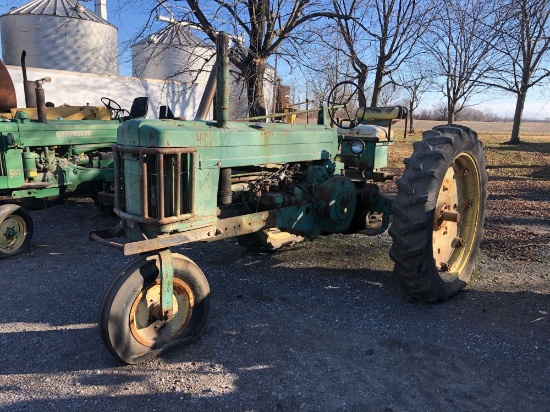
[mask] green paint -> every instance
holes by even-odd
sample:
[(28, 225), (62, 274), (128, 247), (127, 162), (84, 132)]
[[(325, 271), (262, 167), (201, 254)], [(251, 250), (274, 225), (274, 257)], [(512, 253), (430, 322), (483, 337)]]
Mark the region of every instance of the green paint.
[(87, 120), (50, 120), (46, 123), (41, 123), (22, 115), (13, 120), (0, 122), (0, 194), (10, 194), (15, 198), (28, 197), (44, 198), (58, 195), (61, 192), (72, 192), (83, 182), (113, 180), (113, 165), (110, 146), (116, 142), (117, 130), (121, 123), (117, 121)]

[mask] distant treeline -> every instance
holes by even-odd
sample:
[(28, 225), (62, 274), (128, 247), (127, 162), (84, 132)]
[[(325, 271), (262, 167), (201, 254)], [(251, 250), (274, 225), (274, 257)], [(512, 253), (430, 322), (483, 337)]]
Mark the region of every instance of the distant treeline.
[[(455, 121), (470, 121), (493, 122), (509, 122), (513, 121), (513, 115), (503, 116), (494, 113), (490, 110), (484, 110), (472, 108), (465, 108), (455, 114)], [(425, 120), (447, 121), (447, 111), (446, 107), (433, 107), (435, 108), (424, 109), (420, 108), (414, 111), (414, 119)], [(550, 122), (550, 117), (542, 118), (529, 118), (523, 117), (523, 122)]]

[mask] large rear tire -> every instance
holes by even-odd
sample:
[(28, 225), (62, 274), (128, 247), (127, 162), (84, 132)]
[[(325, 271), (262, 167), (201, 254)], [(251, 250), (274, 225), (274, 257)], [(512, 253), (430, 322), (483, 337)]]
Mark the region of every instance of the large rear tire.
[(394, 216), (389, 232), (394, 241), (389, 254), (395, 263), (394, 271), (412, 297), (425, 301), (432, 302), (445, 300), (459, 292), (469, 282), (484, 231), (485, 211), (487, 196), (487, 176), (482, 145), (476, 133), (465, 127), (457, 125), (437, 126), (423, 134), (423, 141), (413, 143), (414, 151), (411, 157), (405, 160), (405, 170), (403, 176), (397, 181), (398, 193), (392, 208)]
[(160, 301), (159, 262), (158, 256), (143, 256), (133, 261), (125, 267), (112, 279), (104, 293), (99, 309), (99, 327), (101, 337), (105, 345), (114, 357), (127, 364), (135, 364), (157, 356), (162, 352), (187, 345), (199, 338), (207, 323), (210, 305), (210, 295), (208, 283), (204, 274), (193, 261), (179, 254), (172, 254), (174, 274), (173, 281), (173, 318), (160, 324), (157, 322), (161, 305)]

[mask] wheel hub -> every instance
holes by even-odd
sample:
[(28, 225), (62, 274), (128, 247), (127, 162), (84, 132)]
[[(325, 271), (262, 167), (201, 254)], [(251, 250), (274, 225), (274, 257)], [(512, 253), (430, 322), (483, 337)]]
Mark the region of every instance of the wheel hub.
[(434, 217), (432, 245), (434, 260), (442, 278), (449, 280), (462, 270), (468, 259), (477, 228), (476, 224), (478, 212), (475, 205), (479, 205), (480, 190), (479, 176), (474, 159), (468, 154), (462, 153), (452, 162), (446, 172), (438, 195), (436, 209)]
[(129, 321), (131, 333), (137, 341), (146, 346), (150, 347), (161, 346), (174, 340), (185, 328), (191, 316), (194, 304), (194, 300), (192, 292), (189, 286), (180, 279), (173, 278), (173, 316), (168, 320), (164, 320), (162, 316), (161, 295), (160, 280), (144, 288), (135, 300), (131, 308)]
[(17, 215), (12, 215), (0, 222), (0, 249), (9, 250), (14, 250), (21, 246), (25, 240), (26, 224), (23, 218)]

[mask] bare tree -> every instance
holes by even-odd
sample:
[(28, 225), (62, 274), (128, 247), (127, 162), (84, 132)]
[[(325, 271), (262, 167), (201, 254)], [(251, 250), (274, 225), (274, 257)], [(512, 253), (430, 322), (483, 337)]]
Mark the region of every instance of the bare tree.
[(422, 96), (432, 88), (434, 75), (433, 68), (427, 65), (419, 59), (415, 59), (407, 64), (406, 67), (397, 74), (396, 79), (397, 84), (406, 91), (409, 108), (409, 133), (414, 133), (414, 111), (418, 108)]
[(300, 57), (299, 62), (300, 71), (305, 80), (312, 95), (315, 101), (319, 106), (325, 103), (330, 91), (340, 82), (347, 80), (354, 80), (354, 70), (342, 38), (339, 33), (329, 27), (321, 32), (317, 30), (310, 32), (314, 42), (304, 55)]
[(334, 11), (339, 15), (354, 15), (354, 20), (337, 19), (338, 29), (344, 40), (360, 87), (364, 90), (370, 62), (374, 68), (375, 75), (372, 91), (371, 106), (378, 106), (383, 88), (393, 83), (392, 75), (399, 70), (402, 64), (415, 55), (418, 51), (415, 46), (424, 35), (429, 25), (434, 8), (432, 2), (427, 0), (333, 0)]
[(550, 0), (507, 0), (496, 9), (500, 19), (504, 22), (492, 45), (502, 58), (499, 65), (495, 66), (490, 77), (483, 83), (517, 95), (513, 127), (510, 142), (514, 144), (520, 143), (520, 130), (527, 92), (532, 88), (546, 83), (550, 75), (548, 66), (550, 42)]
[(327, 7), (323, 5), (322, 0), (218, 0), (185, 0), (191, 11), (194, 22), (214, 41), (217, 31), (232, 29), (236, 35), (244, 35), (248, 38), (247, 47), (242, 47), (238, 53), (233, 53), (230, 60), (240, 69), (246, 81), (250, 116), (262, 116), (266, 114), (266, 109), (264, 91), (264, 81), (268, 58), (278, 52), (284, 42), (293, 38), (297, 44), (308, 39), (300, 36), (300, 30), (308, 24), (312, 24), (324, 18), (349, 18), (349, 16), (340, 16), (335, 12), (327, 11)]
[(494, 27), (495, 19), (491, 2), (484, 0), (443, 0), (443, 7), (439, 15), (430, 26), (429, 35), (423, 41), (423, 45), (430, 53), (438, 67), (438, 74), (443, 79), (440, 83), (441, 91), (447, 99), (447, 122), (453, 123), (456, 114), (466, 107), (469, 100), (484, 89), (483, 82), (491, 71), (495, 60), (495, 54), (492, 45), (497, 32)]

